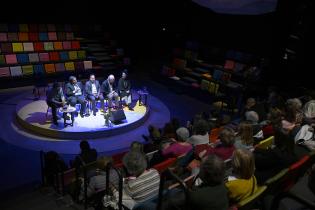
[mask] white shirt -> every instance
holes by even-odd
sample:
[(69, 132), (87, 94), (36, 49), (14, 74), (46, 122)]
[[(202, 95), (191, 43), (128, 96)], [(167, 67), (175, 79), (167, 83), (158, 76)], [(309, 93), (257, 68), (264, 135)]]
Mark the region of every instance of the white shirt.
[(92, 94), (95, 95), (97, 94), (97, 91), (95, 83), (92, 83)]
[[(82, 95), (82, 93), (80, 87), (76, 84), (74, 85), (75, 91), (75, 95), (77, 96), (78, 95)], [(77, 92), (77, 90), (78, 90), (78, 91)]]

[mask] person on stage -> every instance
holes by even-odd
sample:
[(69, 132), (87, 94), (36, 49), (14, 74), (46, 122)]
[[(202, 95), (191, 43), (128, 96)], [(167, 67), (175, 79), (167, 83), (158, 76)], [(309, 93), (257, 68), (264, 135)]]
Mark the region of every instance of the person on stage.
[(53, 123), (56, 125), (58, 125), (57, 116), (57, 109), (58, 107), (62, 107), (66, 105), (66, 101), (64, 96), (63, 91), (59, 83), (57, 82), (55, 82), (50, 90), (47, 91), (47, 97), (46, 102), (47, 100), (47, 105), (52, 108)]
[(95, 80), (95, 75), (93, 74), (91, 74), (89, 79), (90, 80), (86, 82), (85, 87), (85, 91), (87, 99), (91, 101), (92, 103), (93, 114), (95, 117), (96, 113), (96, 100), (100, 100), (101, 102), (101, 109), (105, 110), (104, 109), (104, 98), (101, 92), (101, 87), (98, 80)]
[(83, 118), (84, 116), (86, 103), (85, 105), (85, 98), (83, 94), (83, 90), (82, 83), (77, 81), (76, 77), (72, 76), (70, 76), (69, 81), (70, 82), (66, 84), (66, 96), (68, 97), (68, 101), (71, 106), (75, 107), (75, 106), (78, 102), (81, 106), (80, 112), (80, 116)]
[(125, 101), (126, 105), (128, 106), (129, 110), (133, 111), (133, 108), (131, 106), (132, 99), (131, 98), (131, 84), (128, 78), (127, 77), (128, 73), (127, 70), (124, 70), (120, 79), (119, 78), (118, 87), (119, 94), (120, 96), (122, 101)]
[(115, 83), (115, 79), (114, 75), (109, 75), (107, 79), (102, 83), (102, 89), (104, 93), (104, 97), (105, 95), (108, 99), (109, 108), (111, 109), (113, 106), (114, 104), (114, 107), (118, 107), (119, 99), (118, 93), (116, 91)]

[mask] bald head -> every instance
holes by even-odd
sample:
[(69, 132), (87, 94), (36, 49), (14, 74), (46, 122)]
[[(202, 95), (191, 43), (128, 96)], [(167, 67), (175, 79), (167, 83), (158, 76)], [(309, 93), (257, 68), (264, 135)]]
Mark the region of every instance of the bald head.
[(108, 81), (111, 83), (113, 83), (115, 80), (114, 74), (113, 76), (112, 74), (108, 76)]

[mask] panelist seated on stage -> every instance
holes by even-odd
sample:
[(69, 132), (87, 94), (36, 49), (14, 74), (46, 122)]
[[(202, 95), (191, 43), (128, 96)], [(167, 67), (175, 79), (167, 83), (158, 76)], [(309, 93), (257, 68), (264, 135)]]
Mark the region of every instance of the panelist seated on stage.
[(98, 80), (95, 80), (95, 75), (93, 74), (91, 74), (89, 79), (90, 80), (86, 82), (85, 87), (85, 91), (87, 99), (91, 101), (92, 103), (93, 114), (95, 117), (96, 113), (96, 100), (100, 100), (101, 102), (101, 109), (105, 110), (104, 109), (104, 98), (101, 92), (101, 87)]
[(58, 107), (62, 107), (66, 105), (66, 102), (63, 91), (59, 83), (57, 82), (56, 81), (53, 85), (53, 87), (47, 91), (47, 96), (46, 101), (48, 106), (51, 107), (52, 110), (53, 122), (55, 125), (58, 125), (57, 119), (58, 121), (57, 114), (57, 109)]
[(83, 118), (84, 117), (85, 109), (85, 98), (83, 94), (83, 90), (82, 83), (78, 82), (77, 81), (76, 77), (72, 76), (70, 76), (69, 81), (70, 82), (66, 84), (66, 96), (68, 97), (68, 101), (71, 106), (75, 107), (75, 106), (78, 102), (81, 106), (80, 112), (80, 116)]
[(114, 75), (109, 75), (107, 79), (102, 83), (102, 90), (104, 94), (108, 99), (109, 108), (116, 107), (118, 107), (119, 99), (118, 93), (116, 91), (115, 83), (115, 79)]
[(132, 99), (131, 98), (131, 84), (128, 78), (127, 79), (127, 74), (128, 74), (127, 70), (124, 70), (120, 79), (119, 78), (118, 87), (119, 94), (120, 96), (122, 101), (125, 101), (126, 105), (128, 106), (129, 110), (133, 110), (131, 106)]

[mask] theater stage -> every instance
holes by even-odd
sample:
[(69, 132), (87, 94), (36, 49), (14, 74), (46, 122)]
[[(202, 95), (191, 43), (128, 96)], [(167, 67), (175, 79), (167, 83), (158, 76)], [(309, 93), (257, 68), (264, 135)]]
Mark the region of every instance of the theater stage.
[[(148, 99), (148, 106), (151, 110), (136, 106), (134, 113), (126, 109), (125, 113), (128, 121), (118, 125), (113, 125), (116, 130), (109, 131), (110, 128), (104, 126), (104, 118), (98, 113), (99, 116), (91, 116), (84, 118), (76, 117), (74, 123), (74, 127), (68, 126), (65, 129), (61, 120), (57, 128), (50, 124), (48, 120), (52, 120), (50, 112), (46, 121), (47, 104), (43, 104), (45, 97), (35, 102), (32, 93), (32, 87), (24, 87), (14, 91), (14, 93), (7, 93), (11, 95), (10, 99), (1, 101), (0, 106), (0, 114), (1, 118), (0, 123), (1, 128), (0, 137), (7, 142), (14, 145), (32, 150), (39, 151), (41, 150), (46, 151), (52, 150), (64, 154), (78, 154), (80, 150), (79, 145), (79, 139), (84, 139), (88, 140), (92, 147), (97, 149), (97, 151), (106, 154), (112, 154), (127, 149), (132, 141), (144, 142), (142, 135), (148, 135), (147, 127), (151, 124), (158, 127), (163, 127), (165, 123), (170, 121), (170, 113), (165, 104), (156, 97), (150, 95)], [(77, 133), (75, 135), (80, 134), (78, 139), (61, 137), (55, 138), (40, 134), (26, 128), (18, 122), (24, 119), (24, 123), (28, 122), (29, 126), (33, 126), (46, 132), (50, 130), (53, 132), (66, 132), (69, 134)], [(35, 104), (39, 108), (29, 112), (19, 115), (21, 108), (33, 107)], [(85, 138), (85, 132), (102, 134), (103, 131), (104, 136), (96, 136), (90, 135), (94, 138)], [(134, 104), (138, 99), (137, 94), (135, 92), (133, 95)], [(92, 127), (98, 124), (97, 131)], [(81, 129), (85, 130), (83, 133)]]
[[(95, 115), (86, 116), (82, 118), (80, 115), (75, 116), (73, 126), (65, 126), (62, 116), (62, 112), (58, 111), (59, 118), (57, 126), (52, 123), (52, 115), (49, 108), (47, 113), (48, 106), (45, 100), (31, 101), (26, 100), (19, 103), (16, 108), (17, 118), (17, 122), (26, 129), (36, 134), (56, 138), (64, 138), (77, 140), (99, 138), (106, 137), (115, 135), (135, 129), (144, 123), (149, 116), (149, 106), (139, 106), (139, 101), (137, 101), (133, 111), (131, 111), (127, 108), (123, 109), (126, 119), (120, 122), (112, 123), (105, 125), (105, 119), (103, 113), (99, 111)], [(71, 120), (67, 120), (67, 122), (71, 122)], [(69, 118), (70, 114), (68, 114)]]

